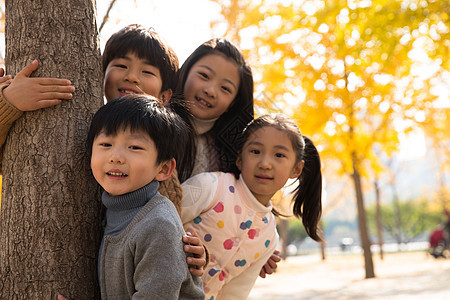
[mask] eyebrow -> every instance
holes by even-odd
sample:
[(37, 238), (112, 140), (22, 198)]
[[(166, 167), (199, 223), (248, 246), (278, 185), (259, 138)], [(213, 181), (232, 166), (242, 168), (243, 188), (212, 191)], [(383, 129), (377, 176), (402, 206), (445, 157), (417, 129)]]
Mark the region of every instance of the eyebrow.
[[(233, 85), (233, 86), (237, 91), (237, 87), (235, 83), (229, 79), (225, 78), (224, 80), (232, 85)], [(213, 73), (216, 74), (216, 73), (213, 69), (206, 65), (201, 65), (198, 67), (202, 67), (207, 69)]]
[[(289, 148), (283, 145), (275, 145), (274, 148), (283, 150), (287, 151), (291, 150)], [(255, 141), (251, 142), (246, 146), (256, 145), (257, 146), (263, 146), (263, 144), (259, 142)]]

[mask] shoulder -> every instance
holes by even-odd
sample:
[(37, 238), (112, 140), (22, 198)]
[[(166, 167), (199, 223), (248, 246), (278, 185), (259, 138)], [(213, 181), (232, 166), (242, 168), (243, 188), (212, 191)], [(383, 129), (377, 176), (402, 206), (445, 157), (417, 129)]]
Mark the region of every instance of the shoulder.
[(140, 235), (147, 235), (154, 234), (158, 236), (164, 233), (174, 233), (182, 235), (183, 229), (178, 213), (173, 203), (167, 198), (157, 193), (144, 207), (138, 214), (141, 214), (139, 222), (136, 225), (134, 229), (135, 234)]
[(209, 184), (217, 182), (218, 178), (218, 174), (222, 174), (218, 172), (203, 172), (191, 177), (182, 183), (182, 187), (189, 186), (200, 186), (203, 184)]

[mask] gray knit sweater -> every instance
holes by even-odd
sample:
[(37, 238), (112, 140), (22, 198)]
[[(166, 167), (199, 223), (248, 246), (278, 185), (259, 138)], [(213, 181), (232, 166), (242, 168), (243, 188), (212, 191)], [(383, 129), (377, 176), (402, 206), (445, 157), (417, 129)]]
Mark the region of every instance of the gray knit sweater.
[(100, 268), (99, 275), (102, 299), (205, 299), (200, 278), (191, 275), (186, 264), (186, 255), (183, 249), (182, 237), (184, 232), (180, 218), (174, 206), (170, 200), (157, 193), (158, 183), (154, 181), (140, 189), (127, 194), (115, 197), (110, 196), (105, 192), (101, 198), (106, 208), (106, 226), (99, 261)]

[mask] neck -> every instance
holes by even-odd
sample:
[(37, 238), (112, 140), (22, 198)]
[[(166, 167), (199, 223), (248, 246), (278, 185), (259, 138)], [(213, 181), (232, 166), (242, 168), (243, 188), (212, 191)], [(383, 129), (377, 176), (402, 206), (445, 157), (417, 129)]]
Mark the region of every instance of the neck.
[(200, 135), (205, 133), (209, 131), (214, 126), (215, 122), (218, 118), (213, 119), (209, 120), (201, 120), (194, 117), (192, 117), (193, 122), (193, 126), (195, 130), (196, 134)]

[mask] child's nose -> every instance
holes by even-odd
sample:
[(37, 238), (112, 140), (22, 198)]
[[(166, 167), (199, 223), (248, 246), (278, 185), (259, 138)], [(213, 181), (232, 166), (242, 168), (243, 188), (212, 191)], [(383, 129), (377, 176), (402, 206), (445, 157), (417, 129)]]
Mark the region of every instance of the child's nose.
[(124, 156), (121, 151), (116, 149), (116, 150), (111, 151), (111, 156), (110, 154), (109, 162), (115, 164), (123, 164), (125, 160)]
[(260, 168), (266, 169), (270, 169), (271, 167), (272, 166), (270, 157), (267, 155), (261, 155), (260, 161), (259, 164)]
[(214, 98), (216, 95), (215, 86), (212, 84), (206, 84), (204, 87), (203, 92), (208, 96)]
[(126, 80), (131, 82), (134, 83), (139, 84), (140, 80), (139, 75), (137, 71), (132, 69), (129, 69), (126, 75)]

